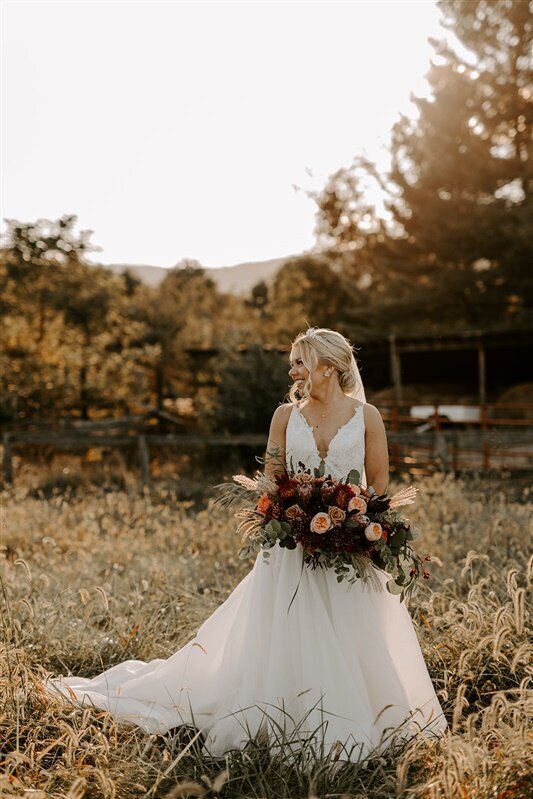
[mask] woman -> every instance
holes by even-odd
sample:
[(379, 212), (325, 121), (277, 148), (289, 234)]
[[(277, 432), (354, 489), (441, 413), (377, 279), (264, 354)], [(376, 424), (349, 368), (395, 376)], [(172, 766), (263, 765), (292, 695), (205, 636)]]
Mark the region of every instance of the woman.
[[(259, 552), (253, 567), (228, 597), (198, 629), (195, 637), (169, 658), (120, 663), (92, 679), (73, 677), (49, 680), (48, 687), (84, 704), (93, 704), (152, 733), (164, 733), (181, 725), (192, 725), (204, 732), (204, 753), (219, 758), (231, 749), (242, 749), (252, 735), (267, 738), (271, 751), (290, 756), (303, 749), (352, 761), (383, 752), (392, 741), (408, 740), (415, 734), (438, 736), (448, 727), (427, 670), (408, 610), (398, 597), (385, 591), (386, 574), (378, 569), (375, 583), (337, 581), (334, 570), (302, 568), (302, 547), (292, 549), (272, 547), (268, 561)], [(362, 482), (384, 494), (388, 483), (388, 461), (385, 429), (378, 410), (367, 403), (350, 342), (338, 332), (319, 327), (298, 335), (292, 345), (289, 361), (293, 384), (289, 393), (290, 402), (277, 407), (272, 418), (265, 457), (265, 475), (267, 479), (301, 461), (307, 469), (321, 466), (334, 477), (344, 477), (354, 468), (362, 474)]]

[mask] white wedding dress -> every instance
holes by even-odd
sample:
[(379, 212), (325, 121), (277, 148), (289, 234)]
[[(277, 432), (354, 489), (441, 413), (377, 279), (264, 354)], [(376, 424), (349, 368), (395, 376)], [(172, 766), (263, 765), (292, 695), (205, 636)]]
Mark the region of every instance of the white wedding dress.
[[(149, 733), (164, 733), (183, 724), (202, 729), (206, 738), (202, 749), (207, 756), (222, 757), (230, 748), (243, 749), (250, 736), (268, 733), (271, 751), (281, 751), (282, 733), (291, 740), (290, 749), (285, 745), (282, 753), (290, 755), (304, 745), (323, 755), (338, 753), (337, 759), (354, 761), (384, 751), (393, 738), (403, 742), (417, 733), (431, 737), (442, 734), (447, 724), (426, 667), (411, 618), (405, 604), (385, 589), (386, 573), (378, 571), (383, 591), (360, 583), (338, 582), (333, 570), (302, 568), (302, 548), (291, 550), (274, 545), (267, 560), (260, 551), (253, 566), (231, 594), (198, 629), (195, 636), (171, 657), (147, 662), (129, 659), (90, 679), (75, 677), (49, 679), (46, 686), (84, 704), (107, 709), (118, 719), (134, 723)], [(340, 428), (331, 443), (325, 461), (326, 473), (343, 478), (354, 468), (362, 472), (364, 461), (364, 412), (361, 404), (347, 424)], [(309, 468), (321, 464), (312, 429), (296, 406), (292, 408), (286, 432), (287, 465), (301, 461)], [(298, 590), (288, 613), (288, 608), (299, 582)]]

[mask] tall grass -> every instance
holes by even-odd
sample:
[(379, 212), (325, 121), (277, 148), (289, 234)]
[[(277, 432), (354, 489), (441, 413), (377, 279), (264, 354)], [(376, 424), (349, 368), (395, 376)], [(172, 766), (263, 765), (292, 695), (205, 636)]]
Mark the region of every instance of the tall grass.
[(186, 642), (252, 567), (237, 559), (238, 542), (231, 513), (210, 505), (199, 511), (167, 489), (107, 491), (87, 485), (82, 491), (44, 496), (21, 487), (3, 491), (2, 535), (1, 770), (0, 795), (42, 797), (166, 797), (199, 796), (287, 798), (306, 797), (454, 797), (482, 799), (515, 799), (533, 794), (531, 720), (532, 710), (529, 594), (533, 569), (527, 550), (531, 536), (531, 502), (528, 488), (519, 489), (509, 481), (461, 480), (440, 474), (420, 481), (417, 503), (408, 514), (423, 533), (417, 543), (421, 553), (432, 553), (432, 579), (409, 604), (424, 656), (451, 728), (439, 742), (418, 737), (380, 757), (346, 765), (315, 758), (303, 741), (301, 756), (284, 763), (260, 739), (218, 761), (201, 756), (201, 734), (189, 727), (167, 736), (149, 735), (98, 710), (78, 707), (43, 693), (40, 682), (48, 673), (90, 676), (122, 660), (167, 657)]

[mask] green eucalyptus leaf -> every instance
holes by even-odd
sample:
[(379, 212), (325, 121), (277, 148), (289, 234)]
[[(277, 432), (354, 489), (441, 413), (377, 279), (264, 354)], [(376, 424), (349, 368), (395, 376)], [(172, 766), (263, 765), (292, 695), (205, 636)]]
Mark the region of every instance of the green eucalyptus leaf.
[(354, 484), (359, 484), (360, 480), (360, 474), (358, 470), (354, 469), (352, 469), (349, 473), (347, 478), (347, 482)]
[(401, 527), (389, 540), (390, 545), (396, 547), (400, 548), (405, 542), (407, 538), (407, 531)]

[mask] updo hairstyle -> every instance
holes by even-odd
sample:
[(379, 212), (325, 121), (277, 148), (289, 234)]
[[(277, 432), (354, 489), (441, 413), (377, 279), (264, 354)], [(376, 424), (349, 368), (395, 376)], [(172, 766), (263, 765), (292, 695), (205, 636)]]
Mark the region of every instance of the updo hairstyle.
[(358, 369), (352, 347), (348, 339), (339, 332), (326, 328), (315, 327), (298, 334), (292, 343), (291, 350), (297, 343), (300, 348), (302, 362), (310, 374), (303, 385), (299, 387), (292, 385), (288, 394), (289, 400), (293, 403), (309, 399), (312, 388), (311, 374), (320, 362), (335, 369), (335, 374), (344, 393), (349, 396), (354, 396), (361, 383)]

